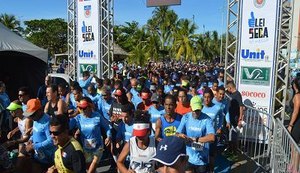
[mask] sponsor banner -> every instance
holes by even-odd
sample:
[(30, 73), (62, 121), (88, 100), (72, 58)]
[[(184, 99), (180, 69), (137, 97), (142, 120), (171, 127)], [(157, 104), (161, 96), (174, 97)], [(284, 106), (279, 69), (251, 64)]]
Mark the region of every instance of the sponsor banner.
[(84, 71), (87, 71), (95, 73), (98, 71), (97, 68), (97, 64), (79, 64), (80, 70), (81, 75)]
[[(78, 41), (77, 48), (77, 66), (80, 70), (78, 70), (78, 77), (81, 78), (81, 70), (82, 70), (81, 65), (84, 64), (92, 64), (97, 66), (96, 69), (98, 69), (100, 65), (100, 48), (99, 50), (100, 45), (99, 24), (100, 26), (99, 5), (99, 1), (95, 0), (78, 0), (77, 3), (77, 43)], [(99, 74), (99, 69), (98, 72)]]
[(240, 82), (241, 84), (254, 85), (266, 86), (270, 86), (270, 78), (271, 68), (255, 67), (247, 67), (243, 66), (245, 67), (241, 67), (241, 78)]
[(177, 5), (180, 5), (181, 4), (181, 0), (147, 0), (147, 7), (151, 7), (162, 6)]
[[(240, 13), (239, 42), (237, 55), (237, 79), (236, 77), (237, 88), (241, 93), (244, 101), (255, 103), (255, 107), (263, 109), (267, 113), (271, 113), (273, 93), (275, 66), (276, 62), (277, 42), (278, 13), (279, 9), (278, 5), (278, 1), (262, 0), (240, 0)], [(268, 126), (268, 122), (264, 121), (264, 125)], [(255, 136), (247, 136), (250, 138), (258, 138)]]

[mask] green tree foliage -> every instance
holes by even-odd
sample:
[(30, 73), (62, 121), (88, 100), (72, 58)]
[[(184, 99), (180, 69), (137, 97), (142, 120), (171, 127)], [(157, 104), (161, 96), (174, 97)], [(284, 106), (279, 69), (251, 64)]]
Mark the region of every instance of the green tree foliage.
[(17, 18), (13, 15), (10, 15), (5, 13), (0, 15), (0, 22), (3, 24), (12, 31), (19, 35), (23, 35), (22, 34), (24, 30), (23, 29), (20, 25), (20, 21), (16, 19)]
[(42, 48), (48, 49), (50, 55), (54, 55), (56, 53), (63, 53), (67, 51), (67, 23), (62, 19), (58, 18), (56, 19), (48, 19), (34, 20), (26, 21), (24, 22), (26, 26), (27, 26), (25, 30), (26, 38), (31, 42)]
[[(210, 31), (200, 34), (195, 33), (197, 28), (196, 24), (187, 19), (178, 19), (177, 13), (165, 6), (156, 8), (152, 13), (152, 17), (148, 20), (146, 25), (141, 26), (136, 22), (126, 22), (125, 25), (114, 26), (114, 38), (117, 44), (119, 44), (122, 48), (130, 53), (128, 61), (140, 65), (144, 65), (150, 60), (157, 61), (166, 58), (175, 58), (179, 60), (193, 61), (204, 60), (212, 61), (216, 57), (220, 56), (220, 45), (221, 47), (220, 35), (215, 31), (210, 32)], [(225, 54), (225, 47), (226, 37), (225, 33), (222, 37), (222, 53)], [(232, 40), (232, 37), (228, 38)]]
[(176, 56), (175, 56), (177, 60), (181, 59), (183, 56), (184, 60), (190, 61), (189, 60), (197, 61), (196, 60), (196, 58), (194, 49), (193, 44), (194, 46), (194, 40), (195, 36), (194, 33), (197, 27), (196, 26), (196, 25), (189, 20), (187, 19), (181, 19), (177, 22), (177, 26), (174, 32), (173, 36), (174, 40), (173, 45), (173, 49)]

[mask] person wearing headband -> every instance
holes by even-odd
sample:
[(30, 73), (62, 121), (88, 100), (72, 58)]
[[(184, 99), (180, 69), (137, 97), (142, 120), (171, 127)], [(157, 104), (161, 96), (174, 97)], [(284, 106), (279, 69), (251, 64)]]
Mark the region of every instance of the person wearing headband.
[(141, 92), (141, 94), (142, 102), (137, 105), (137, 108), (138, 110), (147, 111), (152, 104), (151, 101), (151, 92), (148, 88), (144, 88)]
[[(117, 163), (118, 168), (121, 173), (130, 172), (143, 173), (145, 172), (150, 173), (155, 172), (153, 162), (150, 161), (156, 154), (156, 145), (155, 138), (150, 135), (151, 131), (151, 127), (150, 116), (148, 113), (138, 110), (137, 110), (134, 115), (133, 133), (133, 137), (130, 138), (128, 143), (125, 144), (122, 151), (119, 156)], [(127, 169), (124, 163), (128, 154), (130, 158), (130, 163)]]
[[(76, 133), (80, 135), (80, 140), (82, 144), (85, 157), (88, 168), (88, 172), (95, 172), (97, 166), (102, 156), (103, 152), (104, 145), (108, 146), (111, 142), (111, 132), (108, 123), (102, 115), (94, 110), (94, 105), (92, 101), (89, 97), (83, 97), (80, 101), (78, 105), (80, 112), (81, 113), (74, 118), (70, 120), (70, 129), (77, 127), (78, 129)], [(101, 127), (105, 130), (107, 138), (102, 140)]]

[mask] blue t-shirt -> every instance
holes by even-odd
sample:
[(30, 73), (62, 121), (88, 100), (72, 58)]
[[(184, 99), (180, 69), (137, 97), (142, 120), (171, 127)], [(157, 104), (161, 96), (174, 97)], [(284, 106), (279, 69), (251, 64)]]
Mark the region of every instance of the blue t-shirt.
[(164, 138), (168, 136), (174, 136), (176, 133), (176, 131), (180, 123), (182, 116), (178, 114), (176, 114), (175, 120), (172, 122), (167, 122), (164, 116), (161, 116), (160, 118), (162, 123), (161, 126), (161, 137)]
[(89, 117), (83, 116), (85, 115), (80, 114), (70, 120), (70, 129), (77, 127), (80, 131), (80, 136), (82, 144), (84, 150), (90, 151), (92, 152), (103, 146), (102, 136), (101, 131), (101, 127), (106, 130), (106, 135), (111, 138), (111, 133), (108, 122), (104, 119), (102, 115), (101, 115), (97, 112), (92, 112), (91, 116)]
[(77, 107), (77, 101), (76, 103), (74, 95), (72, 92), (70, 95), (70, 101), (69, 108), (72, 109), (76, 109)]
[(98, 105), (98, 101), (102, 99), (100, 94), (96, 93), (95, 95), (88, 94), (87, 97), (89, 97), (93, 102), (96, 107)]
[[(207, 115), (203, 113), (201, 113), (198, 119), (196, 119), (192, 116), (192, 112), (191, 112), (184, 115), (179, 126), (177, 130), (178, 133), (182, 133), (187, 135), (187, 136), (192, 138), (203, 137), (209, 134), (215, 134), (215, 132), (214, 127), (213, 127), (211, 118)], [(187, 155), (189, 155), (189, 162), (195, 165), (207, 165), (209, 162), (209, 143), (205, 143), (203, 147), (202, 148), (198, 148), (194, 147), (194, 143), (192, 144), (187, 144), (186, 151), (187, 151)]]
[(142, 102), (142, 100), (139, 96), (139, 92), (138, 92), (133, 88), (131, 88), (130, 92), (132, 95), (132, 99), (131, 100), (135, 107), (136, 110), (138, 104)]
[(4, 92), (2, 93), (0, 93), (0, 102), (2, 103), (4, 108), (7, 108), (9, 106), (10, 102), (9, 96)]
[(164, 93), (167, 94), (171, 92), (172, 90), (174, 88), (169, 85), (164, 85)]
[(204, 105), (201, 111), (202, 112), (209, 116), (212, 120), (213, 121), (213, 125), (215, 129), (216, 130), (220, 129), (222, 126), (223, 120), (222, 111), (221, 107), (217, 105), (212, 103), (213, 104), (209, 107), (208, 107)]
[(218, 82), (218, 86), (224, 86), (224, 82), (222, 80), (218, 79), (217, 78)]
[(133, 123), (129, 124), (124, 124), (126, 123), (122, 122), (118, 124), (119, 126), (117, 133), (117, 134), (116, 138), (124, 141), (128, 142), (131, 137), (132, 137), (133, 129)]
[(101, 98), (98, 102), (98, 110), (104, 117), (105, 118), (109, 121), (110, 121), (110, 119), (109, 112), (113, 101), (112, 97), (111, 99), (107, 101)]
[(33, 147), (35, 152), (34, 157), (37, 160), (42, 163), (50, 164), (53, 163), (54, 155), (56, 148), (53, 143), (50, 133), (50, 128), (49, 124), (50, 120), (50, 116), (46, 114), (44, 114), (38, 121), (34, 121), (33, 124), (33, 131), (32, 136), (30, 139), (33, 143)]
[(156, 124), (157, 119), (164, 115), (165, 111), (164, 112), (164, 108), (163, 106), (159, 106), (157, 110), (153, 105), (149, 107), (148, 112), (150, 115), (150, 120), (152, 124), (152, 131), (151, 136), (154, 136), (155, 132), (154, 134), (155, 130)]
[(226, 122), (229, 123), (230, 123), (229, 115), (228, 110), (228, 103), (226, 99), (224, 99), (220, 102), (216, 100), (216, 99), (215, 97), (212, 101), (212, 103), (213, 103), (220, 106), (222, 110), (222, 117), (225, 117)]
[(89, 78), (85, 80), (85, 81), (81, 79), (81, 80), (78, 81), (79, 85), (82, 89), (86, 89), (86, 91), (89, 85), (90, 85), (93, 78), (93, 76), (90, 76)]

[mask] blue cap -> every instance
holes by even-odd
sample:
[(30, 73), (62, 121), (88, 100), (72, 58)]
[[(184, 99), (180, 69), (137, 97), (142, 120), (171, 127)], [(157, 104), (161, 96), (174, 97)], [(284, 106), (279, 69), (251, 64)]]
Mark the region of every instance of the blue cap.
[(173, 165), (177, 161), (180, 156), (187, 156), (186, 153), (186, 146), (185, 141), (181, 138), (174, 136), (168, 136), (170, 137), (166, 137), (161, 141), (160, 141), (156, 149), (156, 156), (150, 160), (154, 160), (159, 162), (163, 164), (168, 166)]

